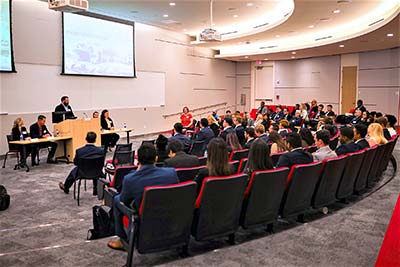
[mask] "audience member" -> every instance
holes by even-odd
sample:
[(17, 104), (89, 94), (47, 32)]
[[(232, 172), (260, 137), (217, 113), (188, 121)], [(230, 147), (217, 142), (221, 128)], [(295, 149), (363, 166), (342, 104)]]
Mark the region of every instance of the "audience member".
[(237, 135), (233, 132), (227, 134), (226, 139), (227, 148), (229, 152), (242, 149), (242, 147), (239, 142)]
[(310, 110), (310, 114), (311, 112), (315, 114), (316, 113), (318, 112), (318, 108), (317, 101), (316, 99), (313, 99), (311, 100), (311, 104), (310, 108), (307, 109)]
[(224, 119), (225, 118), (232, 118), (232, 114), (230, 110), (226, 110), (225, 115)]
[[(86, 136), (86, 145), (82, 147), (77, 149), (75, 155), (74, 159), (74, 163), (75, 167), (71, 170), (64, 183), (60, 182), (59, 187), (65, 194), (69, 194), (69, 190), (74, 183), (78, 175), (78, 167), (81, 163), (81, 159), (92, 159), (104, 156), (105, 152), (103, 148), (95, 146), (97, 136), (95, 132), (88, 132)], [(97, 195), (97, 180), (93, 178), (93, 195)]]
[(281, 119), (278, 126), (278, 132), (282, 137), (286, 136), (287, 133), (291, 132), (290, 127), (289, 129), (290, 125), (289, 121), (285, 119)]
[(391, 136), (392, 137), (397, 135), (397, 133), (395, 129), (394, 128), (397, 122), (396, 116), (387, 114), (386, 117), (388, 121), (388, 125), (387, 128)]
[(179, 180), (175, 170), (172, 168), (160, 168), (153, 166), (156, 158), (156, 151), (153, 145), (149, 144), (143, 144), (138, 150), (138, 157), (139, 165), (137, 170), (131, 172), (124, 177), (121, 193), (115, 196), (113, 201), (113, 205), (115, 228), (115, 232), (119, 239), (115, 241), (110, 241), (107, 245), (111, 248), (121, 250), (123, 247), (121, 240), (127, 240), (127, 237), (122, 220), (123, 216), (122, 208), (120, 201), (130, 208), (133, 204), (134, 208), (139, 209), (141, 202), (144, 188), (148, 186), (161, 186), (179, 183)]
[(264, 126), (262, 124), (255, 126), (255, 133), (256, 139), (261, 139), (265, 141), (267, 144), (268, 142), (268, 136), (266, 135)]
[(363, 111), (365, 112), (362, 112), (360, 123), (361, 123), (368, 127), (371, 122), (372, 124), (372, 117), (371, 119), (369, 112), (367, 111)]
[(282, 138), (282, 136), (278, 133), (276, 131), (272, 131), (269, 135), (269, 141), (272, 143), (271, 148), (271, 154), (279, 153), (283, 152), (288, 151), (286, 144)]
[(241, 146), (244, 146), (245, 142), (244, 131), (244, 127), (242, 125), (242, 118), (239, 116), (234, 116), (233, 119), (234, 127), (235, 125), (234, 129), (238, 139)]
[(217, 122), (218, 122), (220, 118), (217, 113), (217, 110), (212, 110), (212, 115)]
[(300, 110), (296, 110), (294, 115), (291, 119), (290, 121), (290, 125), (293, 127), (296, 126), (301, 126), (302, 119), (301, 115), (301, 111)]
[(99, 112), (98, 111), (94, 111), (92, 114), (92, 118), (99, 118)]
[(314, 144), (314, 139), (311, 132), (308, 128), (301, 128), (300, 130), (300, 134), (302, 141), (302, 147), (306, 147), (311, 146)]
[(217, 120), (216, 120), (214, 116), (210, 115), (207, 117), (208, 123), (208, 124), (210, 128), (213, 132), (215, 137), (217, 137), (219, 135), (220, 131), (220, 127)]
[(167, 167), (180, 168), (185, 168), (199, 166), (200, 164), (198, 157), (194, 155), (190, 155), (185, 153), (184, 150), (184, 146), (181, 140), (171, 140), (168, 145), (167, 149), (169, 153), (169, 158), (164, 161), (165, 165), (163, 166)]
[(324, 105), (323, 104), (319, 104), (317, 108), (317, 112), (315, 114), (314, 118), (317, 119), (325, 117), (325, 112), (323, 111), (324, 107)]
[[(11, 132), (13, 141), (25, 140), (29, 140), (31, 139), (27, 130), (24, 124), (24, 120), (20, 117), (14, 120), (14, 122), (13, 127)], [(21, 147), (19, 144), (18, 149), (18, 150), (20, 154), (20, 160), (22, 164), (22, 166), (26, 164), (26, 160), (29, 155), (31, 152), (31, 146), (29, 145), (25, 145), (25, 150), (22, 145)]]
[(206, 147), (211, 139), (215, 137), (213, 130), (208, 126), (208, 121), (206, 118), (202, 118), (200, 121), (200, 130), (196, 135), (196, 136), (195, 140), (200, 142), (202, 141), (204, 142), (204, 146)]
[(300, 105), (301, 119), (305, 121), (303, 122), (308, 122), (309, 120), (309, 118), (306, 103), (303, 103)]
[(257, 115), (259, 114), (263, 115), (267, 113), (267, 108), (265, 107), (265, 103), (263, 100), (260, 104), (260, 106), (257, 110)]
[(365, 137), (367, 133), (367, 126), (361, 123), (358, 124), (353, 127), (354, 131), (354, 137), (355, 143), (359, 146), (360, 150), (370, 147), (368, 142), (365, 138)]
[[(36, 158), (40, 148), (46, 148), (50, 147), (50, 150), (47, 159), (47, 163), (57, 163), (57, 162), (54, 158), (56, 151), (57, 147), (57, 143), (48, 141), (50, 142), (47, 142), (33, 143), (31, 147), (32, 151), (31, 156), (32, 166), (38, 165), (37, 161), (36, 163)], [(50, 132), (48, 130), (45, 124), (46, 124), (46, 117), (43, 115), (39, 115), (38, 118), (37, 122), (31, 125), (30, 128), (30, 136), (32, 139), (39, 138), (47, 138), (52, 136)]]
[(244, 148), (249, 149), (250, 149), (252, 143), (254, 142), (255, 138), (255, 132), (254, 128), (248, 127), (250, 128), (246, 128), (244, 133), (245, 135), (246, 142), (244, 146)]
[(352, 125), (356, 125), (356, 124), (360, 123), (362, 116), (362, 111), (359, 109), (358, 109), (354, 112), (354, 116), (356, 116), (352, 119), (351, 123)]
[(262, 114), (258, 114), (256, 118), (256, 120), (254, 124), (254, 128), (255, 127), (258, 125), (262, 124), (263, 120), (263, 115)]
[(340, 144), (336, 150), (336, 153), (338, 156), (347, 154), (348, 153), (356, 152), (360, 150), (360, 148), (354, 141), (353, 143), (354, 135), (354, 130), (350, 127), (344, 127), (340, 129), (340, 134), (339, 138)]
[(233, 125), (233, 121), (231, 117), (225, 117), (223, 121), (223, 131), (218, 135), (224, 140), (226, 140), (226, 135), (227, 137), (228, 133), (235, 132), (235, 131), (232, 126)]
[(368, 136), (367, 140), (371, 148), (372, 147), (376, 146), (380, 144), (385, 144), (388, 142), (386, 138), (384, 137), (383, 133), (383, 129), (381, 125), (377, 123), (371, 123), (368, 127), (367, 134), (368, 132)]
[(361, 113), (365, 111), (366, 111), (366, 109), (363, 104), (363, 100), (359, 99), (358, 101), (357, 99), (357, 106), (355, 108), (354, 113), (354, 115), (356, 111), (359, 110), (361, 111)]
[(194, 124), (193, 116), (192, 115), (189, 111), (189, 109), (186, 105), (183, 109), (183, 112), (180, 117), (181, 123), (184, 129), (194, 129), (195, 125)]
[(280, 131), (279, 130), (279, 127), (277, 123), (271, 123), (268, 129), (269, 134), (270, 133), (275, 131), (276, 132)]
[(292, 111), (291, 115), (294, 116), (297, 110), (300, 110), (300, 104), (295, 104), (295, 107)]
[(270, 155), (270, 150), (268, 145), (262, 140), (257, 140), (253, 142), (249, 151), (248, 160), (244, 170), (245, 174), (246, 172), (251, 178), (252, 173), (255, 171), (274, 169), (273, 164)]
[(388, 122), (387, 118), (382, 116), (383, 117), (379, 117), (376, 121), (378, 123), (382, 126), (383, 130), (383, 134), (386, 140), (390, 140), (391, 139), (391, 135), (388, 129), (386, 128), (388, 124)]
[(333, 106), (330, 104), (328, 104), (327, 107), (327, 111), (325, 115), (331, 117), (335, 117), (336, 115), (333, 110)]
[(189, 151), (190, 145), (191, 145), (191, 141), (190, 138), (183, 134), (183, 128), (184, 130), (182, 123), (178, 123), (175, 123), (173, 127), (173, 134), (169, 139), (169, 141), (176, 140), (180, 140), (183, 142), (185, 151)]
[(243, 124), (244, 128), (249, 127), (253, 127), (254, 125), (254, 121), (251, 117), (249, 112), (245, 112), (245, 119), (244, 119), (247, 123), (245, 127)]
[(167, 159), (169, 158), (167, 148), (168, 142), (168, 138), (161, 134), (160, 134), (156, 140), (155, 143), (157, 155), (156, 161), (159, 162), (163, 162)]
[(305, 164), (313, 162), (313, 158), (311, 154), (303, 150), (301, 144), (301, 137), (298, 133), (292, 132), (287, 135), (285, 141), (288, 148), (290, 152), (285, 153), (281, 155), (280, 156), (277, 165), (277, 167), (287, 167), (291, 168), (293, 165), (298, 164)]
[[(108, 148), (111, 148), (115, 146), (119, 139), (119, 135), (115, 133), (110, 133), (112, 134), (105, 134), (101, 135), (101, 143), (104, 147), (106, 152)], [(102, 130), (107, 130), (107, 131), (116, 129), (114, 128), (114, 124), (112, 119), (111, 119), (109, 115), (109, 111), (106, 109), (101, 112), (100, 121)]]
[(194, 180), (198, 185), (197, 189), (199, 193), (202, 186), (203, 181), (206, 177), (221, 176), (227, 176), (233, 174), (232, 166), (229, 163), (228, 150), (226, 144), (222, 138), (213, 138), (210, 142), (207, 148), (208, 155), (207, 158), (207, 163), (206, 168), (200, 170)]
[(282, 110), (281, 111), (281, 106), (277, 106), (276, 108), (276, 112), (272, 119), (274, 121), (277, 123), (284, 117), (284, 114)]
[(330, 134), (328, 130), (319, 130), (321, 131), (317, 131), (314, 137), (316, 146), (317, 146), (318, 150), (315, 152), (313, 154), (314, 161), (322, 161), (327, 158), (332, 158), (337, 156), (335, 152), (331, 150), (329, 146), (330, 140)]
[(268, 114), (265, 114), (263, 117), (263, 121), (261, 123), (264, 127), (265, 129), (269, 129), (271, 122), (274, 123), (274, 121), (270, 120)]
[(289, 113), (288, 108), (284, 108), (283, 111), (283, 118), (281, 119), (284, 119), (288, 121), (290, 121), (292, 117), (293, 116)]

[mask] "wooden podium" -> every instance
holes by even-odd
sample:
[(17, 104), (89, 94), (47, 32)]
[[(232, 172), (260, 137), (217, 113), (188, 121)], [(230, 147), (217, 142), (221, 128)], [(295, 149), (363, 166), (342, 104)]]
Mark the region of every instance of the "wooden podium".
[[(96, 133), (97, 137), (95, 145), (100, 146), (101, 142), (100, 120), (99, 118), (91, 119), (77, 119), (71, 120), (69, 119), (53, 125), (53, 134), (55, 135), (58, 130), (60, 136), (70, 136), (73, 138), (65, 141), (66, 154), (70, 162), (73, 162), (75, 155), (75, 150), (85, 145), (87, 132), (92, 131)], [(56, 157), (64, 155), (63, 146), (65, 144), (59, 144), (57, 150)]]

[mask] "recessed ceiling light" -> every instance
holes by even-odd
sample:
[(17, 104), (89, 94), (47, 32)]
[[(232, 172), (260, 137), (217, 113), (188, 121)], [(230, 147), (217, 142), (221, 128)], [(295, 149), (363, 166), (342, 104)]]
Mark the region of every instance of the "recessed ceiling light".
[(163, 17), (166, 18), (168, 17), (168, 14), (164, 14)]
[(308, 28), (314, 28), (316, 26), (312, 25), (309, 25)]
[(332, 12), (335, 14), (337, 14), (341, 12), (341, 10), (339, 9), (337, 9)]
[(345, 46), (342, 44), (338, 46), (341, 48), (343, 48)]
[(281, 36), (279, 35), (275, 35), (276, 38), (279, 38)]
[(263, 60), (267, 61), (270, 59), (266, 58)]
[(295, 59), (295, 56), (290, 57), (293, 59)]
[(248, 3), (247, 4), (248, 7), (252, 7), (253, 5), (254, 4), (250, 2)]
[(297, 52), (293, 51), (292, 54), (295, 55), (296, 53)]
[(188, 31), (186, 30), (188, 29), (183, 29), (184, 32)]
[(169, 5), (171, 6), (175, 6), (177, 4), (173, 2), (170, 2)]
[(395, 35), (393, 33), (389, 33), (388, 32), (387, 37), (393, 37)]
[(236, 14), (232, 16), (235, 18), (238, 18), (240, 16)]
[(246, 56), (243, 58), (247, 59), (250, 57)]

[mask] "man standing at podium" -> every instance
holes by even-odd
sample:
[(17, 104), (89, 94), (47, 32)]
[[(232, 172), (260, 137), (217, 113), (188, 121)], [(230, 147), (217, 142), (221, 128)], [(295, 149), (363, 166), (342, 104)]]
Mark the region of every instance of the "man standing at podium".
[(74, 114), (70, 105), (69, 104), (69, 97), (67, 96), (62, 96), (61, 99), (61, 103), (55, 108), (55, 112), (66, 112), (65, 115), (65, 119), (74, 119), (76, 118)]

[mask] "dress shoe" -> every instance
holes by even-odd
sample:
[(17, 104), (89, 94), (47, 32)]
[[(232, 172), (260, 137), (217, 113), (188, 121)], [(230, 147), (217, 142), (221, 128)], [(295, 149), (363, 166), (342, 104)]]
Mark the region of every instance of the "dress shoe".
[(124, 248), (122, 242), (119, 240), (115, 241), (109, 241), (107, 244), (107, 246), (113, 249), (118, 250), (124, 250)]
[(32, 161), (32, 165), (31, 163), (32, 167), (34, 166), (38, 166), (40, 164), (36, 163), (38, 162)]
[(64, 191), (65, 194), (69, 194), (69, 190), (66, 190), (64, 185), (61, 181), (59, 184), (59, 188), (63, 191)]
[(52, 159), (48, 159), (47, 162), (47, 163), (52, 164), (57, 164), (57, 161)]

